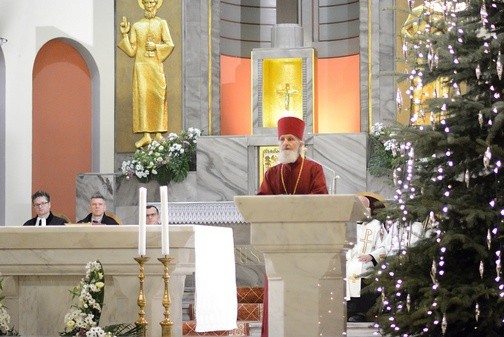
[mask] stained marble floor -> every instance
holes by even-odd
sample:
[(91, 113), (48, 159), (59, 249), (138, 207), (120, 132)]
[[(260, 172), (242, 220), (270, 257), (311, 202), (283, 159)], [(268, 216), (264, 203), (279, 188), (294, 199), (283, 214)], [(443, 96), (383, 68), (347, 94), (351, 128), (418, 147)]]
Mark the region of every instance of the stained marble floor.
[[(347, 323), (347, 337), (371, 337), (382, 336), (375, 331), (377, 330), (370, 327), (371, 322), (366, 322), (364, 323)], [(256, 324), (251, 324), (250, 329), (250, 337), (261, 337), (261, 328), (260, 323), (254, 323)]]
[[(352, 322), (347, 322), (347, 332), (346, 337), (370, 337), (381, 336), (376, 329), (372, 328), (372, 322), (364, 322), (360, 323)], [(189, 311), (188, 306), (192, 303), (194, 303), (194, 278), (189, 276), (186, 280), (186, 285), (184, 294), (183, 299), (183, 310), (186, 314)], [(250, 330), (248, 335), (251, 337), (261, 337), (261, 322), (250, 322), (249, 325)], [(190, 320), (189, 315), (185, 314), (183, 318), (185, 320)]]

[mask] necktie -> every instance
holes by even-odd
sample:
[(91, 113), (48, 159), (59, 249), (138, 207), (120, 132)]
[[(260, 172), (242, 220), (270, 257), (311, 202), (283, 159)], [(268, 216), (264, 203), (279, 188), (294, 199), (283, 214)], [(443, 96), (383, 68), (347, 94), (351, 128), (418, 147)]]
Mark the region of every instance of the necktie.
[(38, 217), (37, 220), (36, 226), (46, 226), (46, 220), (47, 219), (43, 218)]

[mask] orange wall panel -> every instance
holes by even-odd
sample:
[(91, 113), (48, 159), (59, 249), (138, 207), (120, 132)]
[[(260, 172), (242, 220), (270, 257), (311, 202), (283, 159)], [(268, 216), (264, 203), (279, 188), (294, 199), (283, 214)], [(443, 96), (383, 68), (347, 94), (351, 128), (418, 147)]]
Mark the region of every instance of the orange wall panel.
[(252, 95), (251, 88), (251, 60), (242, 58), (221, 56), (221, 135), (252, 135), (252, 118), (251, 99)]
[(53, 40), (44, 45), (39, 52), (36, 58), (33, 71), (32, 170), (32, 191), (45, 190), (51, 195), (52, 210), (67, 215), (72, 222), (75, 218), (76, 186), (75, 182), (76, 174), (91, 171), (91, 80), (87, 64), (75, 48), (61, 41)]
[(359, 55), (346, 57), (329, 59), (318, 59), (317, 64), (316, 76), (317, 90), (318, 120), (318, 133), (351, 133), (360, 132), (360, 91), (359, 68)]
[[(315, 115), (315, 130), (319, 133), (349, 133), (360, 132), (360, 91), (359, 68), (359, 55), (329, 59), (318, 59), (315, 69), (316, 84), (315, 103), (316, 108)], [(221, 135), (252, 135), (251, 68), (251, 59), (221, 56)]]

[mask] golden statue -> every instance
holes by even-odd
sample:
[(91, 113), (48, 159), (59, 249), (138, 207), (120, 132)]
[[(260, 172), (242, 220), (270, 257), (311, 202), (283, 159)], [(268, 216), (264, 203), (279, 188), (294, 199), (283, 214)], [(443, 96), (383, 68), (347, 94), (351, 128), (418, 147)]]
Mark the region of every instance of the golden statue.
[[(436, 30), (438, 20), (445, 20), (443, 5), (440, 1), (424, 1), (424, 4), (416, 7), (412, 9), (401, 30), (405, 43), (410, 40), (414, 40), (422, 35), (428, 34), (441, 34), (445, 32)], [(412, 94), (410, 113), (413, 124), (425, 124), (432, 123), (433, 117), (430, 112), (424, 111), (428, 108), (425, 101), (430, 98), (443, 97), (447, 97), (450, 93), (450, 87), (446, 78), (439, 78), (435, 81), (430, 83), (424, 83), (421, 76), (417, 75), (411, 80)], [(425, 65), (428, 61), (419, 59), (418, 62)], [(458, 7), (452, 9), (456, 11), (462, 9)], [(435, 55), (430, 56), (435, 58)], [(431, 62), (436, 62), (432, 59)]]
[(166, 95), (166, 79), (164, 74), (163, 63), (170, 55), (174, 46), (166, 20), (160, 18), (155, 15), (162, 4), (163, 0), (138, 0), (139, 6), (145, 11), (144, 17), (130, 27), (130, 24), (124, 16), (120, 25), (120, 31), (123, 37), (117, 46), (130, 57), (135, 59), (133, 73), (132, 97), (133, 103), (133, 133), (143, 133), (143, 137), (134, 144), (138, 148), (153, 142), (150, 133), (155, 133), (155, 139), (160, 140), (163, 133), (168, 131), (168, 117)]

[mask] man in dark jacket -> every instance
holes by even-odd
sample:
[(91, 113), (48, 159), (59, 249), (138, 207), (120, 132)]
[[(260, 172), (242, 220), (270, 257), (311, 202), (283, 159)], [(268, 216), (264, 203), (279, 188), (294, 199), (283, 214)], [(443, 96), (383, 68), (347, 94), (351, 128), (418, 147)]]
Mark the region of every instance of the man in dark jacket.
[(91, 197), (90, 202), (90, 206), (91, 212), (85, 218), (78, 221), (78, 223), (90, 223), (98, 225), (102, 224), (109, 225), (118, 225), (117, 221), (111, 217), (105, 214), (106, 208), (106, 203), (104, 198), (101, 194), (97, 193)]
[(25, 222), (22, 226), (46, 226), (63, 225), (67, 222), (64, 219), (53, 215), (51, 211), (50, 195), (44, 191), (37, 191), (31, 196), (32, 204), (37, 215), (33, 218)]

